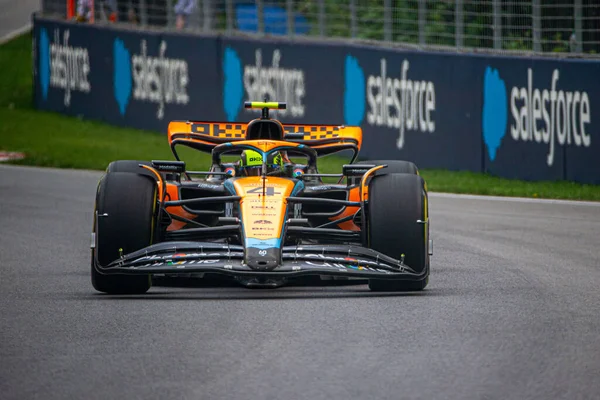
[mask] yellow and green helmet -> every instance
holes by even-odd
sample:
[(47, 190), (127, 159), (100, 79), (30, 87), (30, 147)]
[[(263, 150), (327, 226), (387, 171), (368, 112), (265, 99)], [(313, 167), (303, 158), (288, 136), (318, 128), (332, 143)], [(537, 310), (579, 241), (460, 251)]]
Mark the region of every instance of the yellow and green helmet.
[[(240, 167), (246, 169), (244, 170), (260, 169), (262, 165), (263, 159), (261, 154), (255, 151), (251, 150), (246, 150), (241, 153)], [(268, 156), (267, 161), (267, 167), (268, 171), (272, 171), (275, 169), (279, 169), (284, 166), (283, 158), (280, 152), (274, 152)]]

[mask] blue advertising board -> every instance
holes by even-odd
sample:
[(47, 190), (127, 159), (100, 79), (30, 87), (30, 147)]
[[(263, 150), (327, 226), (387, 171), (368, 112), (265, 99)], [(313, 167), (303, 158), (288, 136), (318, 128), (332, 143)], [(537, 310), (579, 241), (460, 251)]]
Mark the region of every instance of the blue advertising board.
[(78, 25), (60, 22), (36, 20), (34, 28), (36, 60), (34, 64), (34, 99), (36, 108), (105, 121), (112, 124), (165, 132), (169, 121), (188, 118), (207, 119), (222, 116), (219, 108), (221, 71), (215, 60), (218, 49), (216, 39), (187, 35), (167, 35), (157, 32), (108, 29), (92, 25)]
[(486, 151), (484, 159), (484, 170), (496, 175), (531, 180), (553, 180), (566, 179), (600, 184), (600, 137), (594, 133), (600, 125), (600, 75), (600, 63), (578, 60), (553, 61), (544, 59), (494, 58), (489, 57), (484, 60), (483, 90), (484, 94), (482, 136)]
[[(242, 109), (243, 101), (251, 99), (287, 101), (287, 109), (278, 111), (273, 115), (289, 123), (300, 123), (307, 122), (321, 124), (343, 124), (342, 112), (339, 91), (343, 84), (343, 77), (341, 73), (343, 54), (343, 48), (331, 45), (294, 43), (284, 39), (255, 40), (222, 38), (220, 42), (222, 59), (223, 83), (222, 89), (224, 110), (228, 121), (255, 119), (256, 113)], [(321, 61), (338, 63), (324, 65)]]
[(169, 121), (176, 119), (247, 121), (256, 115), (241, 108), (244, 101), (262, 99), (286, 101), (289, 109), (277, 111), (275, 117), (290, 123), (317, 123), (360, 125), (364, 133), (362, 159), (403, 159), (414, 161), (419, 167), (486, 172), (499, 176), (529, 180), (567, 180), (600, 184), (600, 138), (597, 133), (600, 123), (600, 64), (598, 60), (559, 59), (428, 52), (342, 43), (280, 38), (239, 38), (124, 29), (112, 26), (97, 26), (34, 18), (34, 95), (36, 108), (105, 121), (113, 124), (165, 132)]
[(426, 55), (410, 51), (384, 50), (372, 48), (349, 47), (345, 58), (344, 73), (345, 79), (343, 99), (345, 122), (349, 124), (360, 124), (365, 134), (363, 151), (368, 158), (391, 159), (406, 159), (414, 162), (421, 167), (479, 171), (481, 167), (481, 138), (473, 134), (473, 127), (478, 125), (478, 116), (471, 111), (480, 107), (481, 97), (472, 81), (475, 70), (467, 60), (446, 54)]

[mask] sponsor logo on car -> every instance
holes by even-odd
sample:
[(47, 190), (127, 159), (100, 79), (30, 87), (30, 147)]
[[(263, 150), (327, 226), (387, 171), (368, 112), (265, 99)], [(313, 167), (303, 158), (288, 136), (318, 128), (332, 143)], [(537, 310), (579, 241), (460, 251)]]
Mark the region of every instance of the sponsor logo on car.
[(272, 52), (270, 65), (263, 62), (263, 51), (259, 48), (255, 50), (255, 60), (253, 65), (243, 65), (238, 53), (232, 47), (226, 47), (223, 57), (223, 73), (224, 77), (223, 100), (223, 106), (228, 121), (235, 121), (241, 109), (245, 92), (247, 99), (267, 99), (271, 100), (286, 99), (288, 109), (273, 111), (274, 116), (300, 118), (304, 116), (306, 107), (304, 103), (305, 91), (305, 76), (304, 71), (294, 68), (287, 68), (281, 65), (283, 56), (278, 48)]
[(61, 35), (60, 29), (54, 29), (54, 40), (51, 42), (46, 28), (41, 28), (39, 36), (39, 56), (38, 73), (43, 100), (47, 100), (49, 88), (53, 88), (64, 90), (64, 106), (69, 107), (71, 103), (71, 96), (72, 92), (90, 93), (91, 89), (91, 85), (88, 77), (90, 73), (90, 64), (88, 50), (87, 48), (70, 46), (69, 42), (71, 34), (69, 29), (64, 30)]
[(228, 167), (225, 169), (225, 173), (230, 176), (235, 176), (235, 168), (233, 167)]
[(303, 175), (304, 174), (304, 170), (300, 168), (297, 168), (293, 170), (293, 176), (295, 177), (299, 177)]
[[(317, 261), (303, 261), (308, 265), (333, 268), (344, 269), (344, 270), (349, 269), (369, 271), (385, 273), (392, 273), (390, 271), (373, 267), (370, 267), (366, 265), (369, 261), (347, 257), (336, 257), (315, 253), (309, 253), (307, 254), (303, 254), (303, 256), (315, 259)], [(398, 272), (404, 272), (406, 268), (398, 266)], [(321, 261), (326, 258), (328, 261)], [(329, 260), (336, 260), (334, 262)]]
[[(324, 185), (326, 186), (317, 186), (309, 187), (309, 190), (312, 191), (323, 191), (335, 189), (341, 189), (338, 187), (330, 186)], [(343, 188), (342, 189), (343, 191)]]
[(187, 89), (189, 83), (188, 64), (184, 59), (167, 58), (168, 43), (164, 40), (160, 41), (157, 51), (157, 56), (149, 55), (153, 49), (149, 49), (146, 40), (141, 40), (139, 53), (132, 53), (120, 38), (116, 38), (113, 45), (114, 77), (114, 96), (122, 116), (125, 114), (132, 94), (135, 101), (154, 103), (158, 105), (156, 116), (160, 121), (164, 118), (165, 106), (169, 104), (185, 105), (189, 103), (189, 97)]
[[(405, 144), (405, 133), (410, 132), (435, 133), (436, 126), (435, 121), (436, 99), (435, 84), (431, 81), (409, 79), (410, 62), (406, 59), (402, 61), (398, 75), (394, 75), (388, 68), (388, 62), (386, 58), (380, 58), (380, 72), (376, 75), (369, 75), (365, 78), (365, 72), (355, 57), (347, 55), (345, 65), (344, 117), (347, 125), (361, 125), (366, 111), (366, 124), (373, 126), (398, 130), (397, 149), (403, 149)], [(368, 111), (364, 108), (368, 104)]]
[(490, 161), (494, 161), (505, 137), (509, 123), (508, 112), (510, 106), (510, 138), (515, 141), (532, 142), (548, 146), (547, 156), (545, 161), (548, 167), (553, 165), (555, 157), (555, 148), (568, 146), (591, 147), (591, 136), (589, 126), (591, 122), (591, 108), (590, 97), (586, 91), (568, 91), (559, 88), (560, 72), (558, 68), (553, 70), (550, 81), (542, 88), (534, 86), (534, 69), (527, 68), (527, 87), (512, 86), (509, 91), (498, 70), (488, 66), (484, 75), (484, 100), (482, 114), (482, 133)]
[(353, 270), (371, 272), (375, 272), (387, 274), (391, 274), (392, 272), (387, 270), (365, 266), (360, 266), (349, 264), (339, 263), (335, 262), (315, 261), (304, 261), (304, 264), (308, 266), (329, 268), (336, 269), (340, 271), (345, 272), (350, 269)]
[[(150, 255), (141, 257), (133, 261), (135, 263), (146, 261), (147, 263), (141, 265), (137, 265), (131, 268), (158, 267), (166, 265), (169, 266), (174, 266), (177, 268), (184, 268), (188, 266), (204, 264), (214, 264), (220, 261), (218, 258), (225, 255), (218, 253), (175, 253), (177, 254), (163, 256), (159, 255)], [(216, 257), (214, 258), (208, 258), (194, 259), (198, 257)]]
[(223, 188), (223, 186), (214, 184), (204, 183), (200, 183), (196, 186), (199, 188), (213, 190), (218, 190)]
[(256, 210), (252, 210), (252, 211), (250, 214), (250, 215), (258, 217), (270, 217), (278, 215), (275, 213), (271, 213), (259, 212)]
[[(270, 208), (274, 209), (277, 208), (273, 205), (276, 204), (281, 204), (281, 201), (277, 200), (272, 200), (264, 197), (256, 198), (249, 197), (244, 199), (245, 202), (254, 203), (260, 203), (265, 205), (263, 206), (256, 206), (256, 207), (268, 209)], [(266, 188), (274, 189), (274, 187), (272, 187), (266, 186)], [(261, 190), (258, 194), (262, 193), (262, 191)]]

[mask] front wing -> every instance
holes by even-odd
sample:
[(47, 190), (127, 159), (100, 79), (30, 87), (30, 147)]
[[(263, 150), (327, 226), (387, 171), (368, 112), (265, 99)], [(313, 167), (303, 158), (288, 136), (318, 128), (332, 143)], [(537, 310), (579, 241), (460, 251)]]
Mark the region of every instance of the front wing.
[(95, 260), (94, 265), (101, 274), (149, 274), (188, 275), (192, 273), (217, 273), (231, 276), (284, 278), (311, 275), (322, 275), (419, 281), (426, 277), (426, 270), (419, 274), (399, 260), (391, 258), (371, 249), (350, 245), (321, 245), (285, 246), (282, 250), (282, 265), (268, 271), (252, 269), (243, 263), (244, 250), (242, 246), (211, 242), (166, 242), (153, 245), (123, 256), (106, 266), (102, 266)]

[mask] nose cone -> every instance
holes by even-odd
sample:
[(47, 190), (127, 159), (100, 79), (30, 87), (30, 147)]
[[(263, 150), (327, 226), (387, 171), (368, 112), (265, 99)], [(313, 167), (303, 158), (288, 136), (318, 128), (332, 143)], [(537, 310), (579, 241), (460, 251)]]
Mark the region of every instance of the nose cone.
[(280, 265), (279, 249), (275, 248), (261, 249), (251, 247), (247, 248), (246, 255), (246, 264), (252, 269), (262, 271), (270, 271), (274, 269)]

